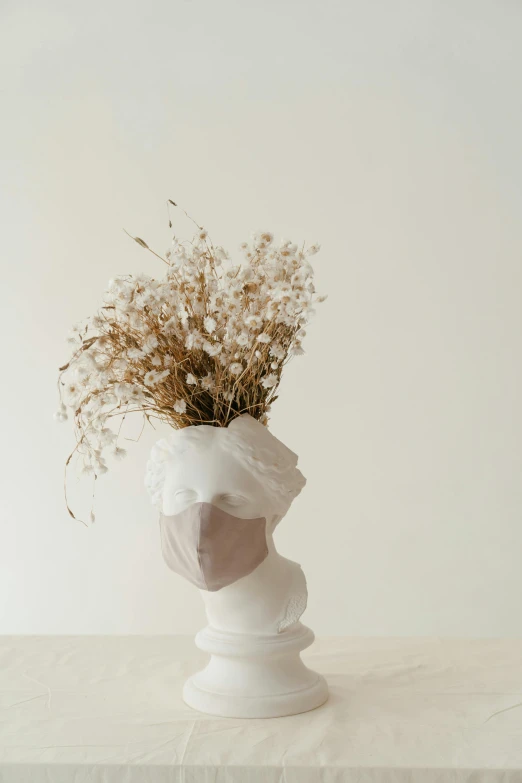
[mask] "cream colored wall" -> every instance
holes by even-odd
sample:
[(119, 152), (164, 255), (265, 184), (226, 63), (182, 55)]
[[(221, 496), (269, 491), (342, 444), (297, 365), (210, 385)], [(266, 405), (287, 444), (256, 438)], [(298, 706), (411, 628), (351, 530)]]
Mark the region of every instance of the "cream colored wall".
[[(279, 530), (279, 550), (304, 565), (311, 599), (305, 619), (319, 634), (521, 635), (522, 631), (522, 488), (521, 261), (522, 6), (509, 0), (440, 2), (412, 0), (245, 2), (230, 0), (67, 3), (8, 3), (1, 13), (3, 223), (2, 236), (2, 521), (0, 531), (0, 631), (18, 633), (192, 633), (205, 622), (198, 593), (164, 567), (158, 546), (158, 521), (141, 485), (145, 459), (157, 433), (150, 431), (97, 487), (97, 523), (89, 530), (67, 518), (62, 495), (63, 462), (73, 442), (71, 427), (54, 423), (56, 369), (68, 355), (64, 339), (71, 324), (94, 311), (109, 277), (128, 271), (160, 272), (159, 263), (125, 236), (123, 227), (163, 251), (169, 244), (165, 199), (179, 200), (221, 243), (233, 250), (253, 230), (265, 228), (294, 239), (322, 242), (316, 265), (318, 288), (330, 294), (309, 331), (307, 354), (289, 366), (272, 419), (273, 432), (299, 454), (308, 485)], [(73, 493), (82, 508), (89, 506), (86, 484)], [(190, 232), (190, 224), (178, 214), (175, 227)]]

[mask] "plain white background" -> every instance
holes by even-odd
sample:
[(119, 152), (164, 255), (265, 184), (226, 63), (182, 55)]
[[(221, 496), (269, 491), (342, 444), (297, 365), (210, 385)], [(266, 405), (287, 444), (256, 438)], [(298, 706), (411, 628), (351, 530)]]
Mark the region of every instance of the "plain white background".
[[(157, 518), (143, 487), (144, 464), (158, 432), (146, 431), (139, 443), (129, 443), (129, 458), (98, 482), (95, 525), (88, 529), (68, 518), (62, 494), (63, 463), (74, 442), (71, 427), (54, 423), (56, 369), (69, 356), (65, 338), (72, 324), (95, 310), (108, 279), (121, 272), (161, 272), (160, 263), (125, 236), (123, 227), (163, 252), (170, 245), (165, 199), (177, 200), (232, 252), (253, 230), (266, 229), (295, 240), (322, 243), (315, 265), (319, 291), (330, 294), (309, 330), (307, 353), (288, 366), (271, 422), (272, 432), (298, 453), (308, 485), (278, 530), (280, 552), (304, 565), (311, 595), (305, 621), (319, 634), (521, 635), (522, 631), (522, 482), (521, 267), (522, 5), (514, 0), (338, 0), (242, 2), (238, 0), (163, 0), (78, 3), (5, 1), (1, 13), (2, 157), (2, 409), (0, 565), (0, 631), (6, 633), (192, 633), (205, 623), (198, 591), (167, 570), (160, 556)], [(89, 509), (89, 489), (73, 480), (72, 493), (82, 509)], [(177, 212), (175, 231), (190, 237), (191, 224)], [(138, 421), (126, 433), (137, 437)]]

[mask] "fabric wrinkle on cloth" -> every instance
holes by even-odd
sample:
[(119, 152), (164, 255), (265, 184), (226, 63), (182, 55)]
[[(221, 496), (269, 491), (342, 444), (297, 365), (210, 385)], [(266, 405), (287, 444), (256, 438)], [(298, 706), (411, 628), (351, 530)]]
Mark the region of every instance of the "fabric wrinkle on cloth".
[(183, 680), (203, 666), (207, 657), (195, 648), (192, 637), (27, 637), (0, 637), (0, 783), (232, 783), (447, 783), (522, 783), (522, 640), (475, 640), (356, 638), (319, 639), (302, 655), (306, 663), (326, 676), (331, 697), (324, 706), (302, 715), (266, 720), (224, 719), (194, 712), (181, 701)]

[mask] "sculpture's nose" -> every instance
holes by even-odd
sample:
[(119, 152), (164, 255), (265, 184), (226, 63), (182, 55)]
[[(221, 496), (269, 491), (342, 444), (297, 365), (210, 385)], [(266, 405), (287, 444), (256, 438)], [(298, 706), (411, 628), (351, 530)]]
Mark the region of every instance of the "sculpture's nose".
[(212, 490), (208, 490), (204, 491), (200, 491), (198, 494), (198, 501), (201, 503), (206, 503), (212, 505), (219, 505), (219, 493)]

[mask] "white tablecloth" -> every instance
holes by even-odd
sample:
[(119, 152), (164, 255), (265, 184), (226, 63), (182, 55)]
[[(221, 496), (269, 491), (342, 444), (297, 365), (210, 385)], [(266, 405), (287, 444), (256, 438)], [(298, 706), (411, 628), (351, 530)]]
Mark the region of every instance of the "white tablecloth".
[(75, 783), (97, 781), (105, 783), (407, 783), (489, 783), (522, 781), (522, 640), (366, 639), (343, 638), (318, 640), (302, 657), (328, 679), (332, 697), (326, 705), (308, 714), (269, 720), (220, 719), (195, 713), (180, 700), (181, 686), (187, 675), (200, 667), (205, 658), (187, 637), (0, 637), (0, 783)]

